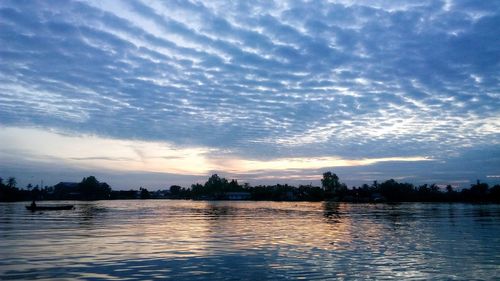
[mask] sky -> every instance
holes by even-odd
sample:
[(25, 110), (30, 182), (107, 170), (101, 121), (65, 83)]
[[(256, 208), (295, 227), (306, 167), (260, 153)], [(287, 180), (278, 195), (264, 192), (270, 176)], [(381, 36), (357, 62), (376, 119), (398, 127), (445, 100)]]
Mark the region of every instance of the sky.
[(53, 185), (60, 181), (79, 181), (86, 176), (93, 175), (117, 189), (144, 187), (157, 188), (203, 182), (213, 173), (253, 184), (319, 184), (323, 172), (334, 171), (348, 186), (390, 179), (414, 183), (433, 183), (467, 187), (478, 179), (494, 184), (500, 181), (500, 1), (481, 0), (405, 1), (382, 0), (294, 1), (147, 1), (61, 1), (4, 1), (0, 2), (0, 178), (15, 176), (21, 187), (29, 183)]

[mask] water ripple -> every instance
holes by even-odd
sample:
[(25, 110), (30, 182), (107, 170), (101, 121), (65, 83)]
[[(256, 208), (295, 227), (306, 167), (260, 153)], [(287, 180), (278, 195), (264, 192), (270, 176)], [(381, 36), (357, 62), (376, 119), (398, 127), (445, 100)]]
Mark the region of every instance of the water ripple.
[(468, 280), (475, 279), (486, 280), (500, 278), (500, 205), (438, 204), (360, 204), (277, 202), (181, 201), (159, 200), (131, 201), (65, 202), (77, 205), (74, 211), (28, 212), (22, 203), (0, 203), (0, 280), (43, 280), (66, 279), (89, 280), (257, 280), (318, 280), (333, 279), (366, 280), (380, 279), (393, 280)]

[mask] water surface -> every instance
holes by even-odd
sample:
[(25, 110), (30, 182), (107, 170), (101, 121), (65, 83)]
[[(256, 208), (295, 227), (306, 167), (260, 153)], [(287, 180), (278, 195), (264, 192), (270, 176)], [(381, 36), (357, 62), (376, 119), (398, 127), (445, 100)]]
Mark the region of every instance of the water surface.
[(95, 280), (99, 279), (120, 280), (300, 280), (328, 279), (363, 280), (377, 279), (458, 280), (495, 280), (500, 278), (500, 205), (442, 204), (357, 204), (322, 202), (311, 203), (295, 202), (262, 202), (151, 200), (123, 200), (119, 201), (75, 202), (76, 210), (31, 212), (24, 209), (25, 203), (0, 203), (0, 280), (44, 280), (66, 279)]

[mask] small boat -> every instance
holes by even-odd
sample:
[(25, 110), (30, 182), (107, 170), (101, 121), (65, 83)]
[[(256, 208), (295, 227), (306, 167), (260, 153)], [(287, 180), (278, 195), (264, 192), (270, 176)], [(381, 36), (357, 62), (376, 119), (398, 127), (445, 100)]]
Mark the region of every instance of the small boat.
[(28, 206), (25, 206), (27, 210), (34, 211), (39, 211), (58, 210), (70, 210), (74, 208), (74, 205), (48, 205), (42, 206), (44, 205), (38, 206), (26, 205)]

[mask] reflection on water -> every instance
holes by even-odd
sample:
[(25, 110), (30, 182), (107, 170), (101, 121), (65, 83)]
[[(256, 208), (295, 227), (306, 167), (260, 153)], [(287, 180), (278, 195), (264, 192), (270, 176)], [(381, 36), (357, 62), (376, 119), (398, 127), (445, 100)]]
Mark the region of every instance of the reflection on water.
[(132, 201), (67, 202), (77, 206), (73, 211), (28, 212), (22, 203), (0, 203), (0, 280), (21, 279), (108, 279), (151, 280), (158, 279), (191, 280), (322, 279), (455, 279), (459, 280), (490, 279), (500, 276), (500, 205), (432, 204), (350, 204), (331, 202), (304, 203), (300, 202), (219, 202), (154, 200)]

